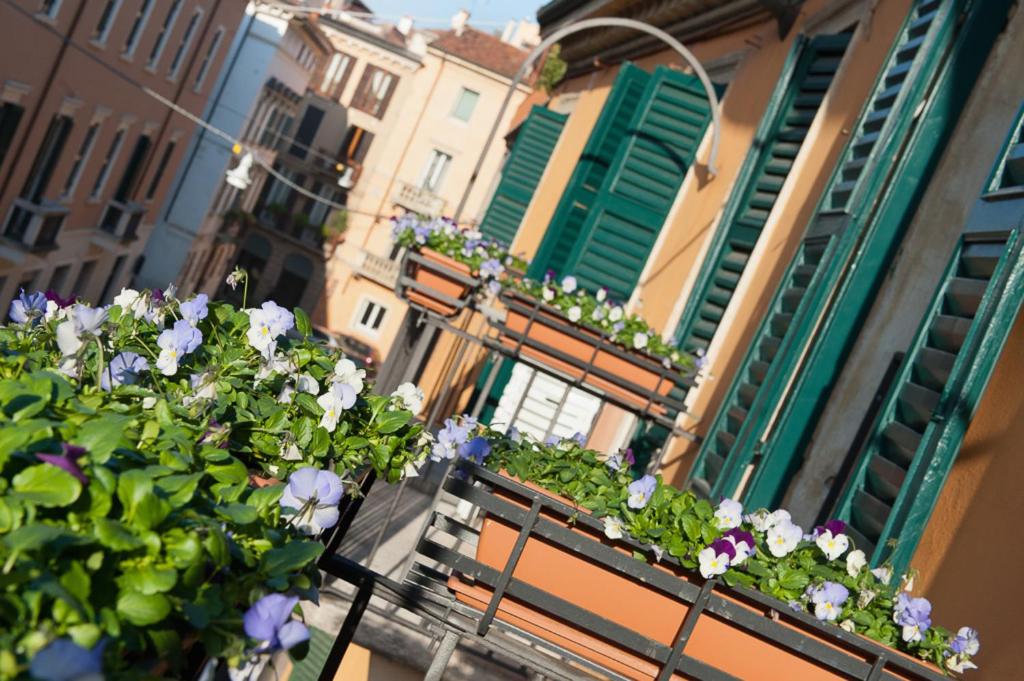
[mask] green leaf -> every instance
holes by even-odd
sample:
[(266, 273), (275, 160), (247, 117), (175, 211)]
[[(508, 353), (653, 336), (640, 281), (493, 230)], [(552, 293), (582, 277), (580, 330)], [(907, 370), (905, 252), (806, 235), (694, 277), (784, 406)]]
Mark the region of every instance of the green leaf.
[(691, 514), (684, 514), (681, 519), (683, 530), (687, 537), (691, 541), (697, 541), (700, 537), (702, 524), (698, 518)]
[(255, 489), (251, 491), (246, 500), (246, 504), (260, 511), (275, 506), (279, 501), (284, 489), (284, 485), (280, 484), (275, 484)]
[(296, 329), (305, 339), (312, 335), (312, 327), (309, 316), (299, 307), (294, 307), (293, 312), (295, 319)]
[(229, 564), (231, 558), (230, 553), (230, 547), (227, 539), (225, 535), (219, 528), (211, 527), (208, 534), (203, 542), (204, 547), (218, 567), (223, 567)]
[(66, 471), (54, 465), (46, 463), (28, 467), (13, 478), (13, 488), (21, 499), (39, 506), (50, 507), (66, 506), (77, 500), (82, 490), (82, 486), (79, 480)]
[(176, 570), (168, 568), (158, 568), (154, 566), (143, 566), (126, 570), (118, 581), (122, 588), (127, 591), (135, 591), (147, 595), (170, 591), (177, 582), (178, 574)]
[(102, 631), (98, 625), (88, 623), (72, 625), (68, 627), (67, 632), (71, 639), (79, 646), (87, 649), (91, 649), (99, 642), (102, 635)]
[(225, 519), (241, 525), (244, 525), (255, 522), (258, 518), (258, 514), (256, 509), (250, 506), (243, 504), (234, 503), (216, 507), (215, 511), (217, 515)]
[(147, 626), (162, 621), (169, 613), (171, 608), (169, 599), (162, 594), (144, 594), (133, 591), (127, 591), (120, 594), (117, 599), (116, 606), (117, 613), (127, 621), (138, 626)]
[(792, 591), (801, 591), (806, 587), (810, 580), (809, 575), (802, 571), (785, 567), (781, 567), (779, 571), (779, 583), (782, 588)]
[(172, 509), (170, 504), (166, 501), (153, 494), (144, 497), (136, 507), (132, 521), (133, 525), (142, 529), (154, 529), (165, 519)]
[(200, 541), (194, 533), (187, 533), (183, 530), (177, 528), (168, 532), (164, 538), (164, 546), (168, 557), (177, 568), (187, 568), (201, 558), (202, 552)]
[(87, 603), (88, 601), (91, 588), (91, 579), (89, 575), (85, 570), (80, 562), (76, 561), (72, 561), (70, 565), (66, 570), (59, 580), (61, 584), (68, 592), (82, 603)]
[(130, 532), (126, 526), (118, 521), (106, 518), (98, 518), (95, 522), (95, 533), (101, 544), (115, 551), (125, 551), (141, 547), (144, 543), (140, 538)]
[(399, 410), (395, 411), (383, 412), (376, 422), (376, 428), (380, 433), (387, 434), (394, 433), (407, 424), (412, 417), (412, 413), (404, 410)]
[(322, 544), (316, 542), (303, 540), (289, 543), (287, 546), (275, 548), (268, 551), (262, 556), (260, 570), (265, 574), (272, 576), (281, 576), (300, 569), (316, 560), (320, 555), (324, 548)]
[(3, 539), (4, 545), (12, 551), (24, 551), (37, 549), (61, 539), (74, 537), (75, 535), (63, 528), (39, 523), (33, 523), (23, 526), (13, 531)]
[(130, 521), (133, 516), (138, 505), (145, 499), (153, 493), (153, 481), (143, 470), (128, 470), (121, 474), (118, 480), (117, 494), (125, 510), (125, 517)]
[(311, 416), (319, 418), (323, 414), (323, 410), (317, 402), (315, 397), (307, 393), (296, 393), (293, 397), (293, 402), (297, 405), (304, 411)]
[(104, 464), (122, 441), (124, 431), (133, 418), (127, 416), (104, 414), (103, 418), (89, 420), (79, 430), (74, 439), (75, 443), (87, 449), (91, 460), (99, 464)]

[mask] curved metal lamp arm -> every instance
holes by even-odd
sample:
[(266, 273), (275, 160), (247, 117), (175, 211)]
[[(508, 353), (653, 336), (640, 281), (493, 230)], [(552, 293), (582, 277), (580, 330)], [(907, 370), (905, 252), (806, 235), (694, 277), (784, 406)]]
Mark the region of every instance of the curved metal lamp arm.
[(554, 44), (566, 36), (584, 30), (601, 27), (614, 27), (631, 28), (651, 35), (661, 40), (681, 55), (700, 80), (708, 96), (712, 118), (712, 137), (711, 146), (706, 165), (711, 176), (717, 174), (716, 162), (718, 153), (720, 133), (720, 106), (718, 98), (710, 79), (698, 60), (682, 43), (666, 32), (649, 24), (631, 19), (608, 17), (581, 20), (557, 30), (545, 39), (530, 53), (513, 78), (469, 181), (453, 217), (458, 221), (474, 186), (486, 157), (487, 152), (493, 141), (516, 88), (531, 68), (536, 59)]

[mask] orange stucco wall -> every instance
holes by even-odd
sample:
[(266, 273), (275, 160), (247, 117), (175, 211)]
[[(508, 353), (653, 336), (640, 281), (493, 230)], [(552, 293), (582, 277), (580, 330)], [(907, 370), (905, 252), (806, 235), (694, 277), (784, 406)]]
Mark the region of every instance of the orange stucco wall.
[(1019, 387), (1024, 372), (1024, 316), (1019, 318), (1004, 349), (911, 564), (920, 571), (917, 588), (933, 601), (935, 622), (952, 629), (969, 624), (981, 633), (982, 649), (976, 661), (981, 670), (969, 675), (975, 681), (1019, 679), (1024, 656), (1017, 643), (1019, 606), (1024, 602), (1024, 544), (1020, 540), (1019, 521), (1024, 515), (1024, 496), (1020, 492), (1020, 481), (1024, 479), (1024, 458), (1019, 455), (1024, 436), (1024, 394)]

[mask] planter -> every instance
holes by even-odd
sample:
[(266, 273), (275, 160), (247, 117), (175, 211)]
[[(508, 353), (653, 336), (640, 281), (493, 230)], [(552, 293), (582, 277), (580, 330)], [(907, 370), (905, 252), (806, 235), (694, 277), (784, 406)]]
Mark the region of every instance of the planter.
[(518, 349), (519, 355), (538, 361), (563, 373), (571, 380), (584, 383), (618, 399), (626, 406), (662, 415), (667, 411), (666, 400), (675, 387), (687, 387), (682, 376), (683, 368), (674, 365), (667, 369), (659, 359), (640, 351), (625, 349), (602, 336), (598, 331), (571, 321), (558, 310), (515, 292), (506, 292), (501, 296), (509, 311), (498, 341), (507, 348)]
[(403, 290), (399, 292), (412, 304), (447, 317), (453, 316), (465, 308), (478, 282), (471, 274), (469, 266), (430, 249), (424, 249), (418, 253), (409, 252), (406, 256), (399, 285)]
[[(601, 533), (598, 522), (583, 515), (573, 524), (571, 502), (538, 489), (481, 470), (476, 475), (495, 484), (489, 511), (484, 519), (476, 551), (476, 562), (500, 572), (505, 569), (523, 525), (517, 521), (534, 498), (546, 499), (536, 531), (526, 541), (511, 578), (544, 591), (543, 598), (528, 601), (509, 592), (498, 604), (496, 618), (629, 679), (643, 680), (660, 678), (661, 666), (651, 651), (671, 649), (680, 638), (688, 615), (696, 608), (695, 621), (680, 654), (683, 663), (670, 678), (717, 678), (806, 680), (868, 678), (877, 659), (886, 673), (873, 678), (938, 680), (946, 678), (937, 668), (829, 624), (821, 624), (808, 615), (790, 611), (784, 603), (747, 589), (732, 589), (715, 580), (710, 583), (676, 565), (651, 565), (632, 560), (632, 551), (640, 547), (627, 540), (612, 542)], [(482, 611), (489, 607), (494, 586), (466, 580), (454, 572), (448, 583), (459, 601)], [(560, 617), (544, 607), (554, 596), (587, 612), (577, 618)], [(622, 634), (600, 636), (594, 616), (644, 637), (636, 640)], [(518, 514), (499, 511), (510, 504), (519, 509)]]

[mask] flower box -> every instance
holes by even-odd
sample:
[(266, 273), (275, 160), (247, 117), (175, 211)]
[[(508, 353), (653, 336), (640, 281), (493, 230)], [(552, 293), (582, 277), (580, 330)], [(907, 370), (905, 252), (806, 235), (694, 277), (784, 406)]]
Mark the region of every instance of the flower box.
[(450, 257), (428, 248), (424, 248), (420, 252), (410, 251), (406, 254), (399, 283), (400, 294), (412, 304), (446, 317), (453, 316), (465, 308), (479, 282), (472, 274), (469, 266)]
[(691, 384), (684, 377), (685, 369), (639, 350), (630, 350), (612, 342), (597, 330), (572, 321), (560, 311), (520, 292), (504, 291), (501, 297), (508, 311), (504, 325), (500, 327), (499, 343), (508, 348), (516, 350), (520, 356), (535, 360), (560, 371), (571, 380), (591, 386), (623, 402), (624, 406), (646, 410), (659, 415), (666, 414), (668, 404), (680, 410), (683, 404), (672, 404), (668, 397), (675, 387), (686, 388)]
[[(706, 580), (674, 563), (649, 564), (632, 559), (634, 552), (645, 548), (628, 538), (612, 541), (603, 534), (600, 522), (568, 501), (530, 484), (475, 468), (474, 475), (494, 488), (489, 492), (457, 480), (448, 486), (458, 494), (460, 490), (486, 511), (474, 559), (485, 568), (473, 579), (455, 571), (447, 584), (460, 602), (486, 612), (496, 589), (504, 591), (496, 609), (496, 618), (612, 672), (630, 679), (713, 678), (812, 680), (861, 678), (937, 680), (946, 678), (936, 667), (807, 615), (790, 610), (785, 603), (750, 589), (728, 587), (717, 579)], [(516, 562), (512, 560), (532, 504), (540, 504), (539, 519), (524, 544)], [(488, 571), (504, 572), (511, 561), (511, 582), (480, 577)], [(661, 672), (665, 662), (676, 671), (671, 675)], [(570, 614), (574, 605), (586, 613)]]

